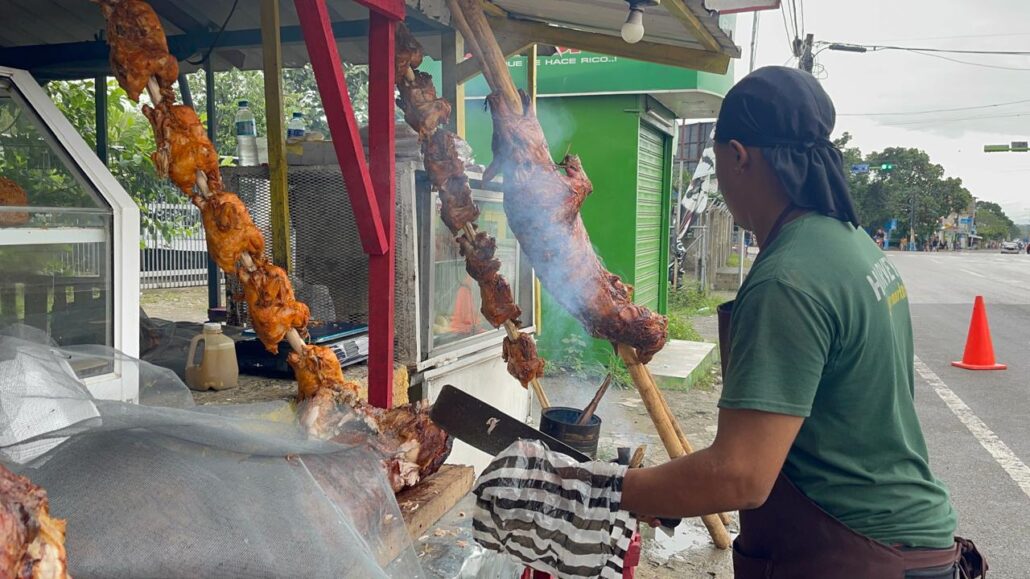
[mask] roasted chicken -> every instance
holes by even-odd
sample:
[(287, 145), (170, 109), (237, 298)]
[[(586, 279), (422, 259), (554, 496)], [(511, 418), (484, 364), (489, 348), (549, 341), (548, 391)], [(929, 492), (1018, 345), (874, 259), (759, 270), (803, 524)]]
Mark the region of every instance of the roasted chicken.
[(112, 70), (120, 85), (134, 102), (138, 102), (140, 95), (152, 78), (156, 80), (162, 94), (170, 100), (173, 95), (172, 88), (178, 77), (177, 60), (169, 53), (166, 38), (158, 17), (149, 4), (141, 0), (92, 0), (99, 4), (107, 23), (107, 39), (110, 49), (110, 61)]
[(293, 369), (298, 383), (298, 399), (303, 400), (313, 397), (315, 393), (323, 390), (330, 391), (348, 391), (356, 396), (359, 389), (358, 385), (345, 379), (336, 354), (330, 348), (314, 345), (305, 345), (302, 353), (290, 352), (287, 358), (288, 362)]
[(216, 191), (221, 189), (218, 154), (208, 138), (205, 130), (193, 108), (189, 106), (172, 104), (172, 100), (165, 100), (155, 107), (144, 105), (142, 108), (153, 129), (157, 147), (151, 157), (159, 175), (168, 177), (188, 196), (192, 196), (198, 179), (198, 171), (202, 172), (207, 180), (209, 190)]
[[(160, 102), (143, 108), (154, 130), (157, 149), (152, 158), (159, 173), (169, 177), (201, 211), (210, 254), (222, 270), (239, 276), (251, 321), (258, 336), (268, 351), (276, 353), (282, 340), (294, 329), (304, 338), (309, 317), (307, 305), (297, 301), (285, 271), (264, 259), (264, 240), (239, 196), (222, 190), (217, 154), (191, 107), (174, 104), (174, 92), (170, 89), (178, 74), (175, 59), (169, 54), (163, 30), (153, 10), (142, 0), (93, 0), (100, 4), (107, 21), (112, 65), (121, 84), (135, 101), (148, 86)], [(385, 412), (359, 400), (357, 384), (346, 380), (334, 352), (322, 346), (304, 345), (301, 351), (292, 351), (287, 358), (298, 380), (298, 396), (303, 402), (300, 414), (301, 423), (312, 437), (370, 443), (382, 454), (384, 470), (394, 491), (410, 486), (437, 470), (450, 452), (450, 438), (430, 421), (424, 408), (407, 406)], [(436, 97), (427, 76), (420, 88), (428, 100), (411, 117), (434, 127), (447, 118), (449, 105)], [(405, 61), (422, 60), (421, 48), (414, 44), (418, 54), (408, 53)], [(477, 212), (469, 194), (462, 210)]]
[(57, 579), (68, 578), (65, 545), (65, 521), (50, 517), (47, 492), (26, 478), (13, 473), (0, 464), (0, 577), (23, 579)]
[[(28, 206), (28, 197), (26, 191), (13, 180), (5, 177), (0, 177), (0, 206)], [(28, 222), (30, 215), (26, 212), (0, 212), (0, 227), (14, 225), (22, 225)]]
[[(237, 274), (242, 283), (251, 321), (259, 338), (269, 352), (276, 354), (280, 343), (284, 340), (290, 329), (296, 329), (304, 336), (310, 316), (308, 307), (295, 299), (292, 286), (285, 271), (281, 268), (262, 259), (255, 262), (253, 271), (240, 265)], [(340, 371), (337, 361), (334, 373)], [(330, 372), (329, 367), (323, 371)]]
[(201, 211), (209, 254), (219, 267), (228, 274), (236, 273), (240, 258), (245, 254), (256, 256), (264, 256), (264, 239), (261, 233), (253, 223), (248, 211), (240, 198), (235, 194), (228, 192), (217, 192), (206, 198), (198, 195), (191, 198)]
[(559, 166), (552, 161), (542, 129), (524, 94), (524, 112), (518, 113), (495, 92), (487, 98), (494, 122), (494, 161), (487, 173), (504, 175), (504, 206), (510, 228), (515, 233), (541, 281), (555, 299), (595, 337), (635, 347), (641, 363), (647, 363), (665, 344), (667, 319), (631, 301), (631, 288), (603, 267), (596, 255), (579, 213), (580, 207), (593, 188), (578, 157), (568, 155)]

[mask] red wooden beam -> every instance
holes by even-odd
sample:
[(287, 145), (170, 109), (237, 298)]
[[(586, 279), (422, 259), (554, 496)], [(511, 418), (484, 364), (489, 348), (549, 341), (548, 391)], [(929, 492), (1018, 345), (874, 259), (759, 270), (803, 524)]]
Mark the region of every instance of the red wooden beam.
[[(333, 34), (329, 15), (324, 0), (295, 0), (295, 5), (327, 119), (341, 171), (347, 188), (364, 251), (371, 256), (383, 255), (390, 249), (368, 167), (366, 162), (352, 105), (347, 90), (342, 65)], [(393, 107), (392, 92), (389, 101)]]
[(394, 40), (396, 21), (385, 15), (372, 11), (370, 15), (369, 52), (369, 156), (372, 169), (372, 180), (389, 249), (384, 254), (369, 256), (369, 338), (368, 385), (369, 402), (378, 407), (389, 408), (392, 404), (394, 349), (395, 235), (395, 85)]
[(393, 20), (402, 20), (406, 17), (405, 4), (403, 0), (354, 0), (359, 4), (367, 8), (371, 11), (387, 17)]

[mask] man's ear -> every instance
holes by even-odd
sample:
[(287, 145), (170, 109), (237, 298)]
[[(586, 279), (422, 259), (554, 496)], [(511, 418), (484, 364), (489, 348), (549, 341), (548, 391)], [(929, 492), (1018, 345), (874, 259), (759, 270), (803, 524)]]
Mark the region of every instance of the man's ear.
[(747, 149), (743, 144), (736, 140), (730, 140), (729, 144), (735, 155), (735, 164), (734, 171), (740, 174), (744, 169), (748, 167), (751, 161), (750, 155)]

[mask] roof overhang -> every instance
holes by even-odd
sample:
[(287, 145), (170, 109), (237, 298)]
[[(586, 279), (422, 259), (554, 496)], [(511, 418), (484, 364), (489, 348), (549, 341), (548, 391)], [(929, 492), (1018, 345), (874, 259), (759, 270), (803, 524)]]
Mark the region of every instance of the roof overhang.
[[(704, 9), (702, 0), (662, 0), (658, 6), (646, 7), (644, 21), (646, 33), (641, 42), (631, 45), (622, 40), (619, 32), (629, 10), (626, 0), (481, 0), (505, 54), (511, 55), (533, 44), (549, 44), (716, 73), (725, 73), (730, 59), (740, 55), (728, 32), (719, 27), (719, 16)], [(38, 0), (0, 0), (0, 12), (11, 26), (0, 27), (0, 64), (29, 70), (40, 80), (83, 78), (109, 73), (108, 50), (101, 35), (106, 25), (97, 5), (85, 0), (50, 0), (41, 5)], [(197, 61), (217, 41), (211, 60), (215, 70), (262, 68), (260, 17), (252, 2), (240, 2), (233, 13), (233, 0), (148, 0), (161, 18), (172, 50), (185, 73), (199, 68), (186, 60)], [(325, 0), (341, 52), (345, 61), (362, 64), (367, 62), (368, 9), (351, 0)], [(431, 56), (440, 57), (440, 32), (448, 30), (450, 17), (445, 0), (407, 0), (407, 23)], [(301, 66), (308, 61), (293, 0), (281, 0), (280, 9), (283, 66)], [(458, 77), (464, 79), (476, 73), (474, 60), (462, 63)], [(224, 22), (225, 31), (217, 34)]]
[[(706, 10), (702, 0), (661, 0), (660, 5), (647, 7), (644, 15), (645, 35), (639, 43), (631, 44), (622, 40), (620, 30), (628, 14), (628, 3), (624, 0), (491, 0), (480, 0), (506, 57), (514, 54), (535, 43), (554, 45), (721, 74), (727, 71), (730, 59), (739, 57), (740, 51), (727, 31), (720, 27), (719, 16)], [(409, 6), (417, 9), (431, 19), (449, 25), (450, 14), (446, 7), (446, 0), (407, 0)], [(465, 62), (459, 69), (458, 79), (466, 79), (478, 72), (475, 62)]]

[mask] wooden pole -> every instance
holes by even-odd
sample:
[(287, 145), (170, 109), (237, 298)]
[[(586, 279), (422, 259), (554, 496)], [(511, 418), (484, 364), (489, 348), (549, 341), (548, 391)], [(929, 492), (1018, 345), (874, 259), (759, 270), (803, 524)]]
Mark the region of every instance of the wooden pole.
[(282, 59), (280, 36), (280, 21), (279, 0), (261, 0), (261, 25), (263, 70), (267, 128), (266, 132), (270, 186), (271, 242), (273, 262), (288, 272), (292, 271), (290, 239), (287, 169), (285, 150), (285, 134), (281, 79)]
[[(650, 374), (644, 365), (640, 363), (634, 350), (628, 345), (618, 344), (618, 352), (631, 375), (648, 413), (657, 430), (661, 440), (671, 458), (675, 459), (688, 454), (686, 446), (681, 443), (676, 431), (675, 421), (662, 395), (651, 379)], [(716, 547), (720, 549), (730, 548), (731, 540), (720, 515), (710, 514), (701, 517), (703, 523), (707, 529)]]

